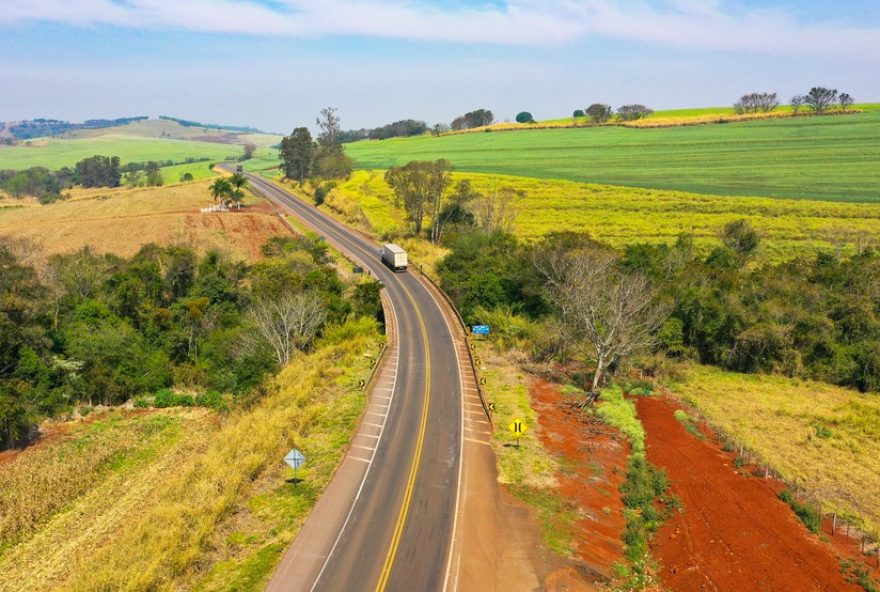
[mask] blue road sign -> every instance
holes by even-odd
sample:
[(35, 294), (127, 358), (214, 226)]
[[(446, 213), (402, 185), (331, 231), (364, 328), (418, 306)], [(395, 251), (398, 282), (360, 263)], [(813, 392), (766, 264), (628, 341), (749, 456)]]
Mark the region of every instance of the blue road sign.
[(490, 326), (486, 325), (473, 325), (472, 328), (472, 333), (476, 335), (490, 335)]
[(285, 456), (284, 461), (290, 466), (296, 470), (305, 463), (305, 457), (298, 449), (294, 448)]

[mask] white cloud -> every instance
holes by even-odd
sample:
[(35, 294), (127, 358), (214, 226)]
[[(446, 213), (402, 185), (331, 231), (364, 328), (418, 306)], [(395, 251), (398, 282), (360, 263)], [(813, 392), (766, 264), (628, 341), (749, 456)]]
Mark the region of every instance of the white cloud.
[(880, 26), (804, 23), (781, 11), (731, 7), (721, 0), (509, 0), (501, 4), (439, 6), (426, 1), (404, 0), (276, 0), (271, 5), (247, 0), (7, 0), (0, 11), (0, 22), (48, 21), (81, 26), (117, 26), (150, 29), (167, 29), (217, 33), (299, 37), (336, 36), (360, 36), (414, 40), (511, 45), (555, 45), (587, 38), (606, 38), (664, 46), (782, 55), (820, 55), (831, 51), (873, 61), (880, 59)]

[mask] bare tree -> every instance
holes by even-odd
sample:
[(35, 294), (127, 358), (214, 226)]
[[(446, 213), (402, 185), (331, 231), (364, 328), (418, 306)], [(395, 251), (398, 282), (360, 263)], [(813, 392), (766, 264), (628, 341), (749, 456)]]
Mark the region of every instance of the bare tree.
[(854, 104), (854, 100), (850, 94), (846, 93), (841, 93), (838, 98), (838, 102), (840, 106), (843, 111), (847, 111)]
[(794, 114), (797, 114), (804, 105), (805, 103), (805, 97), (802, 95), (794, 95), (790, 100), (790, 105)]
[(319, 329), (326, 319), (326, 308), (317, 294), (307, 293), (285, 294), (277, 298), (260, 298), (254, 301), (250, 308), (249, 314), (253, 324), (255, 338), (259, 342), (268, 346), (273, 352), (279, 365), (282, 366), (288, 363), (296, 349), (304, 349), (311, 343)]
[(805, 97), (805, 103), (816, 113), (823, 113), (834, 103), (838, 96), (838, 91), (835, 89), (830, 89), (822, 87), (813, 87)]
[(515, 221), (519, 213), (519, 206), (526, 195), (525, 191), (508, 186), (497, 187), (488, 194), (478, 194), (472, 203), (471, 208), (478, 226), (483, 232), (488, 233), (496, 231), (511, 232)]
[(596, 365), (588, 404), (598, 399), (598, 390), (609, 368), (629, 357), (654, 345), (657, 331), (669, 314), (669, 307), (659, 302), (655, 291), (643, 274), (620, 271), (615, 253), (599, 249), (589, 248), (568, 252), (560, 250), (538, 256), (535, 263), (546, 278), (551, 299), (559, 311), (562, 322), (577, 335), (581, 336)]

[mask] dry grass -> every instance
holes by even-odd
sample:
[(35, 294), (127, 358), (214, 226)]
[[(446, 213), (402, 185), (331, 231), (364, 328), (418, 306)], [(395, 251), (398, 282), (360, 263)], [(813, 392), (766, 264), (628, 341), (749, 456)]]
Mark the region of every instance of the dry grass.
[(774, 467), (786, 480), (797, 484), (821, 502), (822, 510), (847, 516), (874, 536), (880, 536), (880, 514), (876, 494), (880, 489), (880, 398), (821, 383), (767, 375), (743, 375), (700, 366), (688, 368), (686, 380), (675, 386), (675, 391), (697, 407), (714, 423), (757, 455), (761, 463)]
[(206, 181), (153, 188), (125, 189), (79, 189), (72, 191), (70, 200), (46, 206), (9, 209), (0, 209), (0, 235), (27, 238), (42, 248), (46, 255), (71, 252), (88, 245), (98, 252), (110, 252), (129, 257), (146, 243), (191, 245), (201, 251), (212, 249), (226, 250), (235, 258), (252, 258), (259, 255), (259, 247), (268, 237), (284, 232), (283, 225), (263, 206), (248, 211), (219, 214), (202, 214), (199, 209), (212, 203)]
[[(296, 360), (281, 372), (267, 394), (250, 409), (236, 412), (223, 421), (202, 409), (178, 413), (202, 413), (215, 420), (189, 424), (148, 456), (131, 456), (130, 470), (118, 470), (80, 496), (72, 496), (66, 507), (26, 541), (17, 544), (0, 557), (0, 591), (39, 590), (172, 590), (193, 588), (251, 590), (260, 587), (331, 476), (344, 450), (364, 404), (364, 394), (354, 386), (369, 373), (369, 359), (362, 354), (379, 350), (374, 323), (353, 328), (343, 343), (326, 344), (314, 353)], [(283, 481), (290, 476), (280, 460), (293, 445), (303, 449), (309, 461), (298, 476), (306, 480), (294, 488)], [(53, 455), (46, 455), (45, 468), (55, 467)], [(236, 529), (246, 527), (248, 533), (235, 536)]]
[(128, 469), (138, 459), (148, 457), (157, 446), (166, 445), (180, 436), (179, 430), (182, 419), (177, 413), (170, 411), (143, 415), (130, 416), (116, 411), (109, 417), (78, 426), (56, 442), (26, 450), (8, 465), (0, 467), (0, 548), (8, 547), (25, 539), (36, 531), (56, 513), (115, 472)]

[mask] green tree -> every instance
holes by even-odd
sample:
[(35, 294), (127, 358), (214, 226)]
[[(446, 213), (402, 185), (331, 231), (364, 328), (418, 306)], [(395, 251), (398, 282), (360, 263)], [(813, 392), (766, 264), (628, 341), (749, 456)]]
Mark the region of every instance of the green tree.
[(146, 184), (149, 186), (160, 186), (164, 184), (164, 180), (158, 163), (151, 161), (145, 165), (145, 174)]
[(530, 112), (523, 111), (517, 114), (516, 119), (517, 123), (534, 123), (534, 118)]
[(311, 170), (317, 147), (308, 128), (300, 127), (294, 129), (291, 135), (282, 139), (280, 153), (282, 160), (282, 168), (286, 178), (299, 180), (300, 185), (304, 183)]
[(740, 219), (726, 224), (721, 235), (722, 241), (726, 246), (742, 256), (749, 256), (756, 250), (760, 243), (760, 234), (744, 219)]
[(228, 179), (222, 178), (218, 178), (208, 187), (215, 202), (223, 202), (230, 197), (234, 189)]
[(611, 106), (603, 104), (591, 104), (586, 110), (586, 115), (589, 116), (594, 124), (599, 124), (607, 122), (611, 117), (613, 113)]
[(433, 219), (431, 241), (439, 242), (441, 222), (440, 218), (442, 193), (451, 182), (449, 173), (453, 169), (448, 161), (441, 159), (436, 161), (412, 161), (401, 167), (392, 167), (385, 173), (385, 180), (394, 191), (397, 202), (406, 211), (408, 220), (412, 223), (416, 234), (421, 234), (424, 216), (429, 208)]

